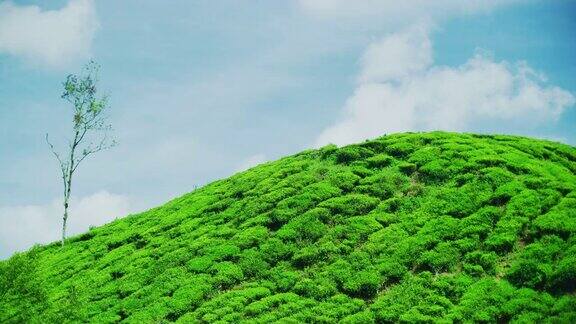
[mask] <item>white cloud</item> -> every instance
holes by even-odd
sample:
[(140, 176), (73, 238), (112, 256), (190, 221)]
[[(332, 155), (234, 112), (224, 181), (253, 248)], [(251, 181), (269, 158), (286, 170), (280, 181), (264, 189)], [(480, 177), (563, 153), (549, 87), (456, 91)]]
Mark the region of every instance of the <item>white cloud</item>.
[(456, 14), (470, 14), (478, 12), (487, 11), (501, 5), (517, 2), (519, 0), (470, 0), (466, 1), (458, 0), (406, 0), (402, 1), (390, 0), (364, 0), (360, 1), (340, 0), (299, 0), (300, 7), (309, 14), (323, 18), (335, 18), (339, 19), (358, 18), (365, 19), (370, 17), (397, 20), (444, 16)]
[[(12, 206), (0, 206), (0, 259), (10, 256), (13, 252), (26, 250), (36, 243), (47, 243), (61, 239), (61, 220), (63, 207), (60, 199), (55, 199), (51, 203), (44, 205)], [(68, 221), (67, 237), (87, 231), (90, 226), (99, 226), (118, 218), (126, 216), (131, 210), (129, 199), (124, 196), (110, 193), (106, 191), (100, 191), (80, 199), (72, 197), (71, 201), (70, 214)]]
[[(427, 36), (427, 27), (424, 25), (418, 25), (404, 32), (393, 34), (385, 38), (378, 42), (374, 42), (368, 46), (361, 60), (362, 70), (360, 77), (361, 82), (374, 82), (402, 78), (406, 76), (422, 70), (432, 63), (432, 47), (431, 42)], [(395, 62), (391, 65), (389, 62)]]
[(545, 77), (537, 73), (524, 62), (513, 64), (494, 61), (490, 56), (479, 53), (470, 58), (466, 63), (458, 67), (434, 66), (429, 36), (420, 26), (400, 33), (390, 35), (370, 45), (362, 61), (358, 87), (345, 105), (343, 119), (323, 131), (316, 141), (317, 147), (328, 143), (347, 144), (393, 132), (429, 130), (478, 131), (496, 122), (502, 122), (520, 124), (527, 132), (539, 125), (557, 121), (565, 110), (575, 105), (575, 97), (567, 91), (547, 83)]
[(78, 59), (84, 58), (90, 55), (92, 42), (95, 33), (99, 26), (93, 0), (71, 0), (66, 6), (58, 10), (43, 11), (37, 6), (18, 6), (9, 1), (0, 3), (0, 53), (5, 53), (23, 58), (33, 64), (54, 68), (60, 68)]
[(267, 161), (266, 155), (262, 154), (255, 154), (241, 161), (235, 169), (235, 172), (241, 172), (258, 165)]

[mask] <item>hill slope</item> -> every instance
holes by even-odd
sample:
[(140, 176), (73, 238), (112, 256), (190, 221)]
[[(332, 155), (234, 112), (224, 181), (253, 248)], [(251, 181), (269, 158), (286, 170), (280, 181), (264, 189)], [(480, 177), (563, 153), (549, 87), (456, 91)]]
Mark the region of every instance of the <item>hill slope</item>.
[(566, 145), (511, 136), (489, 136), (435, 132), (418, 134), (398, 134), (342, 148), (327, 146), (268, 163), (214, 183), (144, 213), (127, 217), (70, 239), (62, 250), (57, 243), (31, 250), (0, 263), (0, 322), (34, 321), (155, 322), (169, 321), (190, 322), (332, 322), (340, 320), (350, 323), (413, 321), (533, 321), (576, 322), (576, 149)]

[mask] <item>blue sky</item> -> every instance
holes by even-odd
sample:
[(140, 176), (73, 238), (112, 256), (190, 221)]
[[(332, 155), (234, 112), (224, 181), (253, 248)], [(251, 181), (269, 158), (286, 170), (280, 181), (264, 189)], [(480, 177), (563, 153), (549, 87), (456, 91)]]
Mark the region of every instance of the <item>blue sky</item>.
[(77, 72), (90, 57), (102, 64), (100, 87), (110, 95), (110, 118), (120, 145), (89, 160), (80, 169), (75, 179), (71, 227), (73, 233), (154, 206), (204, 184), (259, 163), (327, 143), (347, 144), (390, 132), (441, 129), (457, 131), (522, 134), (576, 144), (574, 97), (576, 90), (576, 1), (454, 1), (409, 1), (367, 0), (363, 2), (335, 0), (250, 1), (106, 1), (75, 0), (67, 1), (0, 1), (0, 258), (37, 243), (58, 239), (61, 185), (56, 164), (43, 141), (46, 131), (61, 144), (68, 131), (69, 107), (60, 97), (61, 83), (67, 74)]

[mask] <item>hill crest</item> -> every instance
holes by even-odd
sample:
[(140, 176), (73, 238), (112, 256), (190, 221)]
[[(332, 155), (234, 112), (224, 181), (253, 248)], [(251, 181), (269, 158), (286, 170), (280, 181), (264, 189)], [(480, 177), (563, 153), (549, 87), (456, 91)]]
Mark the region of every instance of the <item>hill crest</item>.
[(36, 248), (0, 263), (0, 322), (42, 321), (148, 322), (169, 321), (192, 322), (343, 322), (356, 323), (413, 321), (576, 321), (576, 241), (576, 149), (567, 145), (515, 136), (462, 134), (436, 132), (397, 134), (339, 148), (332, 145), (270, 162), (208, 185), (151, 210), (119, 220), (69, 239), (63, 250), (55, 244)]

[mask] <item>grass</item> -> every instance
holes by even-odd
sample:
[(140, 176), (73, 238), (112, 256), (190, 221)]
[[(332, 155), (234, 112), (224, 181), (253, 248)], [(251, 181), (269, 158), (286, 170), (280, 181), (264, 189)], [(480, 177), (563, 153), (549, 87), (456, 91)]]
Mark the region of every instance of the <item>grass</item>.
[(36, 247), (0, 263), (0, 322), (73, 322), (128, 323), (177, 322), (323, 323), (450, 322), (576, 322), (576, 149), (563, 144), (511, 136), (495, 136), (436, 132), (396, 134), (344, 147), (328, 146), (267, 163), (211, 184), (144, 213), (132, 215), (69, 239), (63, 249), (56, 243)]

